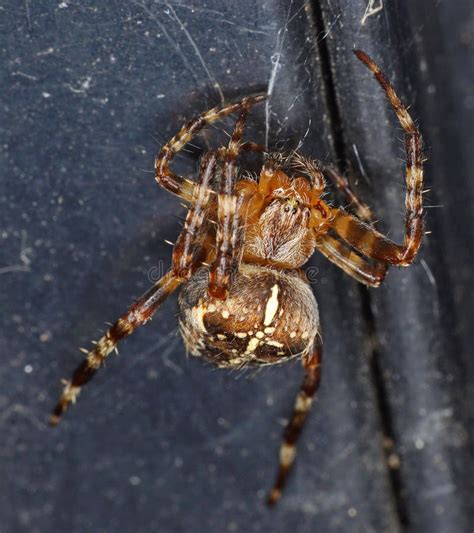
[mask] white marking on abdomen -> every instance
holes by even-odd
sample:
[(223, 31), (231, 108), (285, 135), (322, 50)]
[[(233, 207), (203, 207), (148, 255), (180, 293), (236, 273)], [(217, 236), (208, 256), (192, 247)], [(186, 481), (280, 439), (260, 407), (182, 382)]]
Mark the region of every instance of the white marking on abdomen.
[(279, 303), (278, 299), (279, 287), (276, 283), (271, 289), (271, 295), (266, 304), (264, 320), (264, 325), (269, 326), (273, 320), (275, 316), (278, 309)]
[(252, 338), (251, 338), (248, 344), (246, 349), (246, 353), (253, 353), (260, 343), (259, 339), (258, 339), (254, 337)]

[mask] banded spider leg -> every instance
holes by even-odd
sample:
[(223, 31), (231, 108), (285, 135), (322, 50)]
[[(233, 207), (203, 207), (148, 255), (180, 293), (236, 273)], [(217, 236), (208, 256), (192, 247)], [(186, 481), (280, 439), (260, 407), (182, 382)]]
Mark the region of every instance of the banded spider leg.
[[(380, 69), (368, 55), (361, 51), (355, 51), (355, 55), (369, 68), (384, 91), (405, 133), (406, 164), (405, 229), (404, 243), (400, 245), (395, 243), (369, 225), (341, 209), (334, 210), (334, 219), (332, 228), (345, 243), (361, 254), (378, 262), (383, 262), (397, 266), (407, 266), (412, 263), (421, 245), (423, 234), (423, 165), (422, 142), (421, 135), (413, 120), (392, 86)], [(356, 259), (357, 254), (353, 252), (346, 254), (345, 263), (340, 252), (343, 247), (342, 243), (335, 244), (333, 237), (327, 236), (319, 248), (322, 253), (332, 260), (330, 256), (337, 258), (333, 261), (358, 280), (366, 275), (370, 278), (374, 273), (374, 265), (369, 265), (364, 259)], [(375, 274), (373, 284), (369, 279), (367, 284), (379, 285), (381, 279)]]
[[(155, 178), (158, 183), (170, 192), (179, 196), (186, 201), (190, 201), (192, 194), (193, 182), (185, 177), (174, 174), (171, 170), (169, 166), (175, 155), (199, 132), (207, 126), (230, 115), (235, 112), (247, 107), (249, 108), (253, 105), (265, 99), (266, 95), (262, 94), (259, 94), (246, 98), (239, 102), (219, 107), (212, 108), (189, 122), (167, 143), (163, 146), (155, 162)], [(253, 142), (248, 142), (243, 144), (243, 148), (252, 150), (261, 151), (261, 147)]]
[[(232, 275), (237, 271), (241, 259), (244, 234), (244, 216), (242, 212), (243, 195), (234, 193), (237, 175), (237, 159), (241, 150), (241, 140), (249, 111), (255, 101), (245, 98), (242, 102), (242, 108), (227, 148), (223, 150), (222, 163), (222, 174), (218, 197), (216, 248), (216, 257), (210, 269), (209, 295), (225, 301), (231, 281)], [(247, 145), (250, 149), (254, 149), (251, 145)]]
[(311, 408), (314, 396), (319, 386), (321, 377), (322, 345), (317, 337), (312, 351), (303, 357), (303, 365), (305, 372), (304, 378), (295, 402), (292, 415), (284, 431), (283, 438), (283, 442), (280, 448), (279, 457), (279, 465), (276, 479), (273, 487), (268, 496), (267, 501), (268, 505), (274, 505), (280, 498), (296, 456), (296, 443), (301, 433)]
[(193, 186), (191, 197), (191, 206), (188, 212), (183, 229), (173, 250), (172, 269), (130, 307), (128, 311), (119, 318), (87, 354), (85, 360), (77, 367), (70, 381), (66, 381), (63, 392), (50, 418), (50, 425), (57, 425), (62, 415), (71, 403), (75, 403), (77, 397), (83, 386), (90, 381), (97, 371), (101, 367), (108, 356), (122, 339), (130, 335), (140, 326), (148, 322), (159, 307), (171, 293), (190, 277), (195, 270), (201, 265), (207, 253), (208, 239), (206, 228), (203, 222), (206, 209), (209, 202), (211, 191), (209, 186), (215, 170), (217, 158), (215, 152), (210, 152), (202, 159), (198, 180)]

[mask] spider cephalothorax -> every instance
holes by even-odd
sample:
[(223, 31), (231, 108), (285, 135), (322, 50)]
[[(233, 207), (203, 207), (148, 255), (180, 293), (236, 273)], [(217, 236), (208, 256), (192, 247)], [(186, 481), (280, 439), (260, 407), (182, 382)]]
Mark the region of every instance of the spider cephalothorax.
[(303, 265), (313, 253), (318, 235), (327, 231), (331, 217), (331, 210), (320, 198), (324, 188), (324, 182), (321, 172), (312, 163), (297, 156), (296, 161), (307, 163), (311, 173), (308, 177), (296, 176), (289, 177), (282, 169), (276, 170), (271, 160), (269, 165), (264, 165), (258, 181), (239, 181), (235, 187), (246, 199), (241, 208), (247, 209), (247, 227), (244, 248), (244, 261), (253, 262), (260, 262), (280, 268), (297, 268)]
[[(115, 323), (96, 344), (68, 382), (51, 418), (51, 423), (56, 424), (70, 403), (74, 402), (82, 386), (89, 381), (120, 340), (148, 321), (168, 295), (180, 286), (180, 327), (188, 352), (222, 367), (240, 368), (244, 366), (280, 363), (295, 357), (301, 358), (306, 373), (281, 445), (278, 475), (268, 501), (273, 504), (278, 500), (295, 457), (295, 444), (304, 423), (320, 378), (321, 347), (318, 309), (314, 295), (301, 269), (316, 249), (356, 280), (370, 286), (377, 287), (385, 277), (388, 265), (407, 266), (412, 262), (421, 244), (423, 233), (422, 206), (423, 164), (420, 134), (408, 112), (379, 68), (364, 52), (356, 51), (356, 55), (372, 72), (384, 90), (405, 132), (407, 161), (406, 178), (407, 185), (404, 242), (399, 246), (374, 229), (370, 209), (359, 200), (346, 181), (333, 169), (300, 155), (283, 156), (279, 153), (267, 153), (263, 146), (241, 139), (250, 108), (264, 99), (264, 95), (250, 96), (239, 102), (207, 111), (182, 128), (162, 149), (156, 161), (156, 178), (159, 184), (188, 203), (189, 208), (183, 229), (174, 245), (171, 269), (121, 317)], [(171, 159), (204, 127), (235, 112), (239, 114), (228, 146), (206, 153), (202, 159), (197, 181), (174, 174), (170, 168)], [(243, 177), (236, 164), (242, 150), (264, 153), (264, 165), (256, 178)], [(325, 189), (325, 177), (332, 181), (352, 205), (357, 216), (329, 205), (322, 200)]]

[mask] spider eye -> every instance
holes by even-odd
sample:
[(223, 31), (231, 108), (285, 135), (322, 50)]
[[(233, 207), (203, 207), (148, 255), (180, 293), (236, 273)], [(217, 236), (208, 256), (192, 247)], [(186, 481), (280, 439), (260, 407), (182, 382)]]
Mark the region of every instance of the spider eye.
[(290, 210), (290, 208), (287, 204), (284, 208), (284, 211), (288, 213)]
[(294, 216), (297, 212), (297, 208), (295, 207), (294, 207), (292, 213)]

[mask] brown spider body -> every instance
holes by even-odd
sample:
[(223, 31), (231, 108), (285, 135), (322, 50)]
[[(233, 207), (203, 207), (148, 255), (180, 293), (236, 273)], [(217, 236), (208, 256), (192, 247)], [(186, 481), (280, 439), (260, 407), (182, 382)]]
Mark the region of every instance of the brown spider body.
[[(325, 229), (330, 210), (319, 198), (324, 182), (319, 169), (311, 166), (312, 176), (291, 178), (281, 170), (276, 170), (284, 163), (279, 156), (276, 160), (268, 159), (258, 180), (240, 180), (235, 187), (242, 199), (238, 207), (246, 223), (241, 262), (229, 286), (229, 292), (224, 296), (211, 288), (209, 268), (201, 267), (191, 278), (180, 294), (179, 301), (181, 312), (180, 327), (188, 352), (196, 356), (201, 356), (220, 367), (240, 367), (253, 364), (272, 364), (309, 353), (319, 332), (319, 316), (315, 298), (302, 273), (297, 269), (305, 264), (314, 251), (318, 231)], [(214, 250), (210, 247), (206, 261), (212, 263), (215, 258)], [(209, 207), (209, 215), (219, 217), (219, 210)], [(305, 161), (296, 157), (294, 165), (300, 166)], [(232, 204), (228, 210), (234, 216)]]
[(256, 264), (242, 264), (234, 278), (227, 298), (223, 301), (208, 294), (209, 270), (206, 266), (199, 269), (180, 293), (179, 304), (181, 310), (180, 327), (188, 352), (196, 356), (202, 357), (220, 367), (242, 367), (246, 365), (272, 364), (286, 361), (293, 357), (310, 353), (319, 330), (319, 316), (315, 298), (307, 282), (297, 270), (283, 271)]
[[(207, 111), (183, 127), (162, 149), (155, 163), (156, 179), (161, 186), (188, 203), (189, 207), (184, 226), (174, 246), (171, 269), (118, 319), (88, 353), (86, 358), (73, 374), (51, 416), (51, 424), (56, 425), (69, 405), (75, 401), (83, 385), (91, 379), (120, 341), (150, 319), (165, 299), (180, 286), (180, 328), (188, 351), (221, 367), (239, 368), (248, 365), (273, 364), (300, 357), (305, 375), (283, 438), (277, 478), (268, 500), (271, 505), (278, 501), (295, 457), (295, 445), (306, 419), (320, 379), (321, 349), (318, 307), (309, 285), (300, 269), (316, 250), (355, 279), (371, 287), (377, 287), (385, 277), (389, 265), (406, 266), (412, 262), (420, 247), (423, 234), (423, 165), (421, 135), (406, 109), (379, 68), (364, 52), (356, 51), (357, 57), (370, 69), (385, 92), (405, 132), (406, 166), (405, 234), (403, 244), (396, 244), (375, 229), (370, 209), (358, 199), (346, 180), (334, 170), (300, 155), (286, 157), (278, 153), (265, 153), (265, 160), (258, 179), (239, 179), (238, 158), (242, 151), (266, 152), (263, 146), (242, 139), (245, 123), (251, 107), (264, 99), (264, 94), (248, 97), (239, 102)], [(174, 174), (170, 168), (170, 161), (201, 129), (235, 112), (239, 113), (229, 145), (203, 155), (197, 181)], [(344, 194), (358, 216), (327, 204), (320, 198), (325, 191), (326, 177)]]

